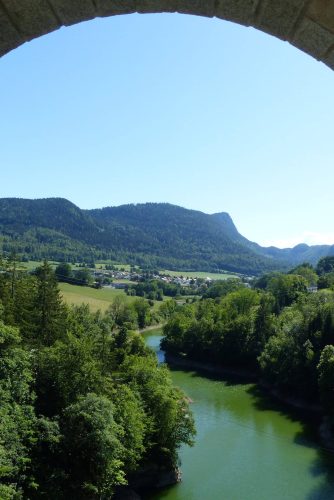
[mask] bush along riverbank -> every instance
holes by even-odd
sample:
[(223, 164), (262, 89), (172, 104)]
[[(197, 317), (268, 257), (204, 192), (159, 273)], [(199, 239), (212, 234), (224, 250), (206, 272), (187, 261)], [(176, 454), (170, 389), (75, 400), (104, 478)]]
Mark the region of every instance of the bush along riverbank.
[[(212, 299), (205, 299), (178, 309), (163, 328), (164, 335), (161, 344), (166, 353), (167, 361), (180, 366), (204, 370), (223, 375), (227, 373), (241, 376), (249, 380), (255, 380), (275, 397), (287, 404), (317, 413), (321, 413), (326, 416), (326, 429), (333, 429), (334, 415), (334, 402), (332, 395), (334, 387), (334, 293), (329, 290), (323, 290), (316, 293), (309, 293), (301, 277), (276, 276), (268, 280), (264, 289), (249, 289), (241, 287), (237, 290)], [(331, 444), (329, 437), (325, 445)]]
[(35, 275), (19, 274), (7, 262), (2, 264), (0, 276), (0, 391), (1, 415), (0, 438), (0, 498), (4, 500), (27, 498), (32, 499), (46, 498), (53, 500), (64, 498), (90, 500), (113, 497), (119, 489), (128, 484), (138, 486), (145, 480), (145, 487), (155, 487), (170, 481), (177, 481), (178, 450), (182, 444), (192, 444), (195, 432), (193, 418), (186, 398), (182, 391), (174, 387), (167, 367), (158, 364), (155, 354), (146, 346), (142, 336), (133, 330), (141, 326), (143, 314), (148, 308), (140, 301), (135, 308), (117, 299), (105, 314), (90, 312), (88, 306), (67, 307), (62, 300), (52, 268), (46, 263), (36, 270)]

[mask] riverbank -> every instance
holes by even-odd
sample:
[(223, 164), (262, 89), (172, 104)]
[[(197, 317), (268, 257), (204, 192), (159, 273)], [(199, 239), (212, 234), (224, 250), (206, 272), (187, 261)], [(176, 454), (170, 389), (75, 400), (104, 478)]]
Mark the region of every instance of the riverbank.
[(306, 412), (309, 418), (315, 419), (315, 429), (321, 446), (325, 449), (332, 453), (334, 452), (334, 434), (331, 421), (328, 416), (324, 414), (323, 410), (320, 404), (313, 403), (313, 404), (299, 398), (284, 394), (273, 387), (255, 374), (248, 370), (236, 368), (226, 368), (211, 364), (189, 359), (181, 356), (165, 354), (165, 359), (168, 365), (175, 368), (181, 368), (187, 370), (194, 370), (205, 375), (206, 374), (215, 375), (222, 378), (231, 377), (245, 383), (253, 383), (267, 394), (267, 396), (281, 404), (289, 410), (293, 410)]
[(285, 404), (298, 410), (304, 410), (310, 413), (315, 414), (319, 416), (323, 416), (323, 410), (320, 404), (314, 403), (310, 403), (302, 399), (284, 394), (275, 388), (274, 388), (264, 381), (258, 378), (257, 384), (262, 388), (272, 397)]
[(115, 496), (115, 500), (141, 500), (142, 496), (141, 495), (148, 491), (157, 491), (167, 487), (172, 486), (180, 482), (182, 477), (181, 470), (177, 467), (169, 469), (152, 464), (138, 471), (129, 477), (129, 485), (118, 487)]
[[(318, 437), (317, 430), (318, 417), (279, 402), (254, 382), (250, 383), (244, 370), (241, 377), (237, 370), (228, 370), (231, 374), (208, 371), (198, 369), (188, 366), (170, 365), (173, 383), (184, 391), (193, 402), (191, 408), (195, 418), (197, 434), (194, 448), (183, 447), (180, 451), (180, 458), (182, 470), (182, 482), (161, 491), (153, 491), (142, 497), (146, 500), (182, 500), (186, 499), (199, 500), (206, 498), (214, 500), (237, 498), (251, 500), (280, 500), (285, 497), (300, 500), (308, 498), (334, 498), (334, 455), (326, 452)], [(163, 354), (160, 350), (161, 331), (146, 333), (145, 342), (160, 355), (163, 361)]]
[(165, 354), (165, 359), (168, 365), (175, 368), (181, 368), (187, 370), (194, 370), (206, 374), (211, 374), (221, 377), (232, 377), (237, 379), (246, 383), (254, 383), (263, 390), (264, 390), (269, 397), (284, 405), (289, 409), (306, 412), (308, 415), (317, 420), (316, 428), (318, 437), (321, 445), (329, 451), (334, 452), (334, 435), (329, 417), (325, 415), (321, 406), (315, 403), (312, 404), (299, 398), (284, 394), (273, 387), (255, 374), (248, 370), (237, 368), (227, 368), (207, 363), (189, 359), (181, 356)]
[(150, 331), (155, 330), (157, 330), (162, 329), (165, 324), (166, 323), (159, 323), (157, 324), (148, 326), (142, 329), (138, 329), (137, 332), (139, 334), (143, 334)]
[(206, 363), (204, 362), (190, 359), (184, 356), (167, 354), (165, 352), (165, 359), (167, 364), (173, 366), (182, 368), (195, 370), (212, 374), (217, 375), (221, 377), (228, 376), (236, 377), (244, 380), (248, 382), (254, 382), (257, 380), (257, 376), (253, 373), (251, 371), (239, 368), (222, 367), (218, 365)]
[(165, 354), (165, 359), (168, 364), (175, 367), (199, 371), (205, 373), (213, 374), (223, 378), (227, 376), (237, 378), (247, 383), (255, 383), (269, 394), (273, 398), (286, 405), (298, 410), (304, 410), (310, 413), (323, 416), (323, 411), (320, 404), (312, 404), (299, 398), (286, 395), (273, 387), (251, 371), (246, 369), (234, 367), (221, 367), (221, 366), (190, 359), (180, 355), (175, 355)]

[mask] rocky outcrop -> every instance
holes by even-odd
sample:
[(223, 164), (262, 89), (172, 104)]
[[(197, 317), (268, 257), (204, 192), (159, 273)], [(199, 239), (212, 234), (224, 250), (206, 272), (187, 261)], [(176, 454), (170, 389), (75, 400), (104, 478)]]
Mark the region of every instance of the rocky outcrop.
[(166, 487), (171, 485), (176, 484), (181, 481), (181, 473), (180, 469), (176, 467), (174, 468), (159, 467), (159, 466), (152, 464), (141, 469), (129, 478), (129, 483), (135, 491), (141, 491), (157, 489)]

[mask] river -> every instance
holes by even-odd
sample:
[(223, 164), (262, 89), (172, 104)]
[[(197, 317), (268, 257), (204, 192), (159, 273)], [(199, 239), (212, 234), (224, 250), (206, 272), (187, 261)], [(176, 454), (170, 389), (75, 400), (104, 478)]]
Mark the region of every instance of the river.
[[(193, 448), (183, 447), (180, 453), (182, 476), (181, 483), (146, 497), (147, 500), (165, 499), (174, 500), (334, 500), (334, 454), (318, 445), (314, 424), (300, 414), (280, 405), (262, 392), (256, 385), (209, 376), (203, 376), (193, 371), (172, 369), (172, 376), (175, 384), (183, 389), (193, 402), (191, 405), (195, 418), (197, 432), (196, 443)], [(163, 362), (164, 354), (159, 349), (161, 330), (153, 330), (144, 334), (145, 340), (157, 353), (159, 360)]]

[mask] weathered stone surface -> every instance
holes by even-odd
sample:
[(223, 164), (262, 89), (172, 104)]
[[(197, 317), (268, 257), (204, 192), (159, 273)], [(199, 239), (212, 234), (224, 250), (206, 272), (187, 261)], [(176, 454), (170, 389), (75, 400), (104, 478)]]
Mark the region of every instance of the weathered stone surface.
[(59, 23), (46, 0), (2, 0), (2, 2), (7, 11), (22, 35), (26, 36), (28, 38), (34, 38), (43, 34), (45, 34), (58, 28), (59, 27)]
[(334, 32), (334, 2), (331, 0), (312, 0), (310, 4), (307, 12), (307, 16), (317, 23), (329, 30)]
[(141, 468), (141, 469), (134, 473), (129, 476), (129, 483), (134, 490), (143, 490), (160, 488), (176, 484), (181, 481), (181, 472), (179, 468), (170, 468), (160, 467), (156, 464), (151, 464)]
[(328, 54), (324, 60), (324, 63), (332, 69), (334, 69), (334, 47)]
[(259, 8), (257, 19), (254, 24), (254, 26), (263, 31), (276, 36), (284, 40), (288, 39), (294, 28), (306, 4), (306, 0), (263, 0)]
[(248, 26), (252, 23), (259, 0), (218, 0), (215, 13), (216, 17), (234, 22)]
[(61, 22), (66, 26), (86, 20), (94, 18), (96, 15), (95, 7), (91, 0), (49, 0), (53, 8)]
[(304, 18), (298, 28), (291, 43), (305, 52), (320, 60), (324, 57), (334, 42), (334, 34), (327, 30), (310, 19)]
[(136, 0), (94, 0), (97, 8), (97, 16), (108, 16), (120, 14), (133, 13), (137, 10), (136, 4)]
[(211, 17), (213, 16), (248, 26), (253, 26), (277, 37), (288, 41), (297, 47), (316, 58), (321, 60), (330, 67), (334, 68), (334, 0), (0, 0), (0, 56), (19, 46), (26, 41), (52, 31), (63, 25), (67, 25), (101, 16), (108, 16), (138, 12), (177, 12)]
[(137, 11), (140, 13), (146, 13), (167, 12), (176, 12), (177, 8), (178, 0), (137, 0)]
[(5, 12), (0, 8), (0, 56), (3, 55), (12, 49), (18, 46), (23, 43), (24, 43), (25, 39), (18, 32), (15, 28)]
[(215, 0), (178, 0), (177, 11), (180, 13), (185, 13), (198, 15), (208, 17), (213, 17), (215, 13)]

